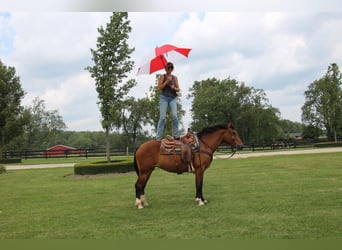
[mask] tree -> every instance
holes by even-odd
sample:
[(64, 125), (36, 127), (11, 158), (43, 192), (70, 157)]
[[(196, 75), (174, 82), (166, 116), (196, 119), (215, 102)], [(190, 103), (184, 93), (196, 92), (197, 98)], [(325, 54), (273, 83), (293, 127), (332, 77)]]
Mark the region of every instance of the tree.
[(85, 68), (91, 73), (91, 77), (95, 79), (96, 90), (98, 94), (99, 101), (98, 102), (102, 118), (101, 124), (105, 131), (107, 140), (106, 145), (107, 157), (107, 161), (110, 162), (110, 150), (109, 133), (114, 128), (120, 128), (122, 124), (121, 120), (124, 100), (130, 89), (136, 85), (135, 80), (130, 80), (124, 84), (122, 83), (123, 79), (127, 77), (127, 73), (133, 69), (134, 62), (130, 60), (130, 55), (134, 50), (128, 46), (127, 42), (131, 28), (129, 24), (128, 15), (126, 12), (120, 12), (118, 13), (113, 13), (105, 28), (101, 26), (97, 29), (100, 35), (97, 40), (97, 50), (91, 49), (92, 59), (95, 65), (87, 67)]
[(279, 124), (283, 132), (283, 136), (281, 136), (285, 139), (293, 139), (293, 135), (292, 137), (291, 134), (296, 133), (302, 133), (304, 128), (302, 124), (298, 122), (294, 122), (286, 119), (282, 119)]
[(323, 133), (322, 129), (319, 128), (312, 125), (307, 125), (309, 126), (304, 126), (303, 131), (303, 138), (308, 139), (312, 139), (317, 140)]
[(60, 137), (62, 132), (67, 128), (61, 116), (57, 110), (46, 110), (44, 101), (37, 96), (33, 101), (32, 105), (24, 108), (24, 112), (26, 120), (25, 124), (23, 127), (24, 131), (22, 135), (18, 137), (8, 144), (9, 149), (17, 150), (38, 150), (45, 149), (53, 145), (58, 143)]
[(200, 81), (195, 81), (190, 91), (189, 98), (193, 98), (192, 107), (192, 115), (193, 119), (192, 126), (194, 130), (199, 130), (206, 126), (211, 126), (226, 123), (229, 121), (233, 121), (241, 136), (244, 142), (258, 142), (266, 140), (272, 140), (277, 137), (280, 129), (278, 123), (279, 119), (278, 116), (280, 111), (268, 104), (265, 92), (263, 90), (245, 86), (245, 84), (229, 78), (222, 80), (214, 78), (209, 79)]
[(150, 120), (149, 117), (149, 111), (150, 103), (147, 97), (140, 99), (136, 100), (132, 97), (125, 102), (125, 111), (123, 114), (123, 132), (127, 137), (130, 145), (136, 146), (138, 143), (138, 138), (142, 135), (147, 133), (144, 133), (143, 125), (148, 125)]
[(322, 78), (311, 83), (306, 91), (304, 92), (305, 96), (305, 102), (302, 108), (302, 120), (305, 125), (311, 127), (315, 127), (319, 129), (326, 129), (328, 138), (333, 138), (337, 142), (337, 136), (341, 135), (342, 123), (342, 76), (336, 63), (334, 63), (329, 66), (326, 74)]
[(23, 126), (26, 121), (26, 114), (23, 107), (21, 105), (21, 101), (25, 94), (20, 83), (20, 80), (18, 76), (16, 76), (16, 72), (14, 67), (8, 67), (2, 63), (0, 59), (0, 158), (2, 158), (4, 146), (16, 137), (22, 134), (23, 130)]
[(46, 110), (45, 101), (37, 97), (33, 101), (33, 105), (28, 107), (30, 115), (30, 119), (28, 123), (25, 128), (25, 135), (24, 139), (26, 143), (26, 150), (29, 149), (34, 150), (38, 149), (47, 148), (54, 145), (56, 141), (61, 132), (67, 128), (61, 116), (57, 110)]

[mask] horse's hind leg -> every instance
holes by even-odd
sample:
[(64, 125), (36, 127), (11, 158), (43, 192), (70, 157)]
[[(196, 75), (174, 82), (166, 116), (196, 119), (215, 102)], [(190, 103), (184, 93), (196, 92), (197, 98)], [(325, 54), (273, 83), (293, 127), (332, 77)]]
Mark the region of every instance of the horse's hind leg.
[(147, 206), (148, 206), (148, 204), (145, 198), (144, 191), (148, 180), (153, 170), (153, 168), (148, 171), (142, 172), (139, 173), (138, 179), (135, 185), (136, 194), (135, 207), (139, 209), (141, 209)]

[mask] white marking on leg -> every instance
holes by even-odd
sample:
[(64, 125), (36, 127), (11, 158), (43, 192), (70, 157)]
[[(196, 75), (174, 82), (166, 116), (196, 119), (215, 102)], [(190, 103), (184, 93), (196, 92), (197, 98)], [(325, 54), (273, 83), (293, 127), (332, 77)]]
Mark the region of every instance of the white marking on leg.
[(198, 206), (200, 206), (205, 205), (205, 204), (202, 200), (201, 198), (196, 198), (195, 201)]
[(148, 204), (144, 195), (141, 195), (140, 198), (142, 206), (144, 207), (148, 206)]
[(140, 209), (144, 208), (143, 207), (142, 203), (140, 199), (136, 198), (135, 203), (135, 208)]

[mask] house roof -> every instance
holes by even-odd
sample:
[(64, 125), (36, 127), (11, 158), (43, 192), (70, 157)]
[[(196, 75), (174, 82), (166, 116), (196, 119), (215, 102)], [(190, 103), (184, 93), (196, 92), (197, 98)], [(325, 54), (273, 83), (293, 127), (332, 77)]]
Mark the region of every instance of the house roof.
[(51, 150), (75, 150), (77, 149), (69, 146), (63, 145), (59, 144), (61, 145), (56, 145), (47, 149), (48, 151)]

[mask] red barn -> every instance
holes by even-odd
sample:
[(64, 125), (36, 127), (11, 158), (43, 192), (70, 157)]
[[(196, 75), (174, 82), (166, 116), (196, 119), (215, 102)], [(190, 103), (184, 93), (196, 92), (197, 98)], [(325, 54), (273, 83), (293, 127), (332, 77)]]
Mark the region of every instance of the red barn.
[(46, 152), (46, 155), (56, 155), (73, 154), (80, 154), (85, 153), (85, 150), (78, 150), (75, 148), (69, 146), (61, 145), (55, 145), (55, 146), (48, 148)]

